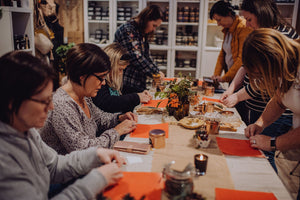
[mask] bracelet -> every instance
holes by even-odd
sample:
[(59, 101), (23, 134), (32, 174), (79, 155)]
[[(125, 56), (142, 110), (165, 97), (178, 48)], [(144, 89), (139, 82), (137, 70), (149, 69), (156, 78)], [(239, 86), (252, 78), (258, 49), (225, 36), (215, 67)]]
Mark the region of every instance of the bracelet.
[(270, 146), (272, 151), (276, 151), (276, 137), (272, 137), (270, 140)]

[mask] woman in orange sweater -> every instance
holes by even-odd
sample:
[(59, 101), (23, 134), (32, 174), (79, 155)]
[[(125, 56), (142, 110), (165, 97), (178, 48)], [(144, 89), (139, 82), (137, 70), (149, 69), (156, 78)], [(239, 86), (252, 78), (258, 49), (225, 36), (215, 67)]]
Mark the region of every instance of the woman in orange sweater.
[[(218, 25), (223, 27), (224, 39), (222, 46), (215, 68), (214, 74), (212, 78), (220, 82), (231, 82), (237, 72), (242, 65), (242, 49), (244, 41), (248, 34), (252, 32), (252, 29), (246, 27), (246, 21), (235, 14), (234, 10), (230, 3), (222, 1), (218, 1), (212, 6), (210, 13), (210, 18), (216, 20)], [(221, 75), (224, 69), (225, 73), (222, 77)]]

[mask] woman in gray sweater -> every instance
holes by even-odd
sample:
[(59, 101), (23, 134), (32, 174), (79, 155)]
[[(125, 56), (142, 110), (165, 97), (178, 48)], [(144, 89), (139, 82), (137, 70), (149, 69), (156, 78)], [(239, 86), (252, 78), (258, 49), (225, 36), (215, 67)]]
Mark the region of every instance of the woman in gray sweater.
[(51, 68), (40, 60), (28, 53), (22, 52), (11, 52), (0, 58), (0, 89), (4, 95), (0, 99), (0, 195), (0, 200), (21, 199), (28, 199), (35, 200), (48, 199), (49, 185), (55, 183), (64, 183), (85, 175), (83, 178), (77, 180), (59, 193), (52, 199), (76, 199), (80, 200), (89, 199), (94, 199), (106, 186), (114, 184), (123, 176), (120, 167), (125, 162), (116, 151), (94, 147), (78, 152), (73, 152), (65, 156), (61, 156), (43, 142), (39, 134), (35, 128), (41, 128), (46, 120), (48, 111), (53, 109), (52, 97), (53, 85), (53, 73)]

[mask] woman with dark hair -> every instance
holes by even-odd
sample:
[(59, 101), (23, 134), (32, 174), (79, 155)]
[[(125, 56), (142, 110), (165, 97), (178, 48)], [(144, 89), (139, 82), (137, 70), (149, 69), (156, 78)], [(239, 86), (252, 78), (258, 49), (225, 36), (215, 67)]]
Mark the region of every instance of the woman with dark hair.
[[(82, 178), (77, 180), (55, 196), (55, 199), (94, 199), (106, 186), (114, 184), (122, 177), (122, 173), (120, 169), (120, 165), (124, 164), (124, 160), (117, 151), (97, 148), (91, 148), (78, 152), (74, 152), (66, 156), (60, 156), (52, 149), (44, 143), (36, 129), (43, 127), (48, 111), (53, 109), (52, 97), (54, 73), (50, 67), (44, 62), (28, 53), (15, 51), (7, 54), (0, 58), (0, 90), (5, 93), (0, 99), (0, 158), (1, 162), (0, 167), (0, 199), (4, 200), (17, 199), (48, 199), (49, 185), (53, 183), (65, 183), (72, 179)], [(114, 159), (116, 163), (112, 162)]]
[[(231, 82), (237, 72), (242, 65), (242, 58), (241, 60), (243, 42), (247, 36), (252, 30), (252, 29), (246, 27), (246, 21), (235, 14), (233, 7), (229, 2), (221, 1), (217, 1), (212, 7), (210, 11), (210, 18), (216, 20), (218, 25), (223, 27), (224, 39), (222, 46), (215, 68), (214, 74), (211, 78), (220, 82)], [(221, 75), (224, 69), (225, 73), (222, 77)]]
[(134, 108), (141, 103), (146, 103), (150, 101), (152, 97), (147, 90), (139, 93), (134, 93), (122, 95), (121, 89), (122, 89), (123, 76), (123, 72), (126, 68), (129, 63), (130, 56), (124, 48), (118, 43), (112, 43), (104, 48), (104, 52), (110, 57), (111, 65), (111, 70), (107, 77), (105, 85), (101, 87), (101, 88), (98, 92), (96, 97), (92, 98), (95, 105), (104, 111), (113, 113), (118, 112), (123, 112), (133, 111)]
[(44, 127), (40, 130), (43, 140), (60, 154), (65, 154), (75, 150), (84, 149), (93, 146), (98, 146), (108, 148), (112, 148), (115, 142), (119, 140), (120, 136), (131, 132), (136, 126), (137, 116), (130, 112), (123, 114), (118, 114), (106, 113), (93, 104), (91, 97), (95, 97), (97, 93), (105, 83), (105, 79), (111, 68), (111, 64), (109, 58), (103, 50), (97, 46), (92, 44), (82, 44), (77, 45), (68, 51), (66, 61), (66, 68), (68, 81), (56, 91), (53, 97), (55, 108), (49, 114)]
[(160, 73), (162, 79), (164, 75), (150, 57), (149, 45), (148, 41), (149, 37), (153, 34), (157, 27), (159, 27), (163, 20), (164, 16), (160, 8), (156, 5), (151, 5), (142, 10), (138, 15), (118, 28), (115, 34), (115, 41), (121, 44), (128, 52), (130, 56), (130, 63), (124, 71), (123, 82), (123, 86), (122, 93), (124, 94), (142, 92), (146, 89), (146, 79), (154, 74)]
[[(250, 138), (250, 142), (252, 147), (268, 151), (273, 151), (278, 150), (282, 152), (286, 159), (300, 161), (300, 86), (300, 40), (296, 41), (288, 38), (274, 29), (263, 28), (253, 31), (245, 41), (243, 53), (243, 62), (250, 79), (250, 84), (254, 87), (258, 87), (262, 92), (266, 92), (271, 98), (262, 114), (255, 123), (249, 125), (245, 130), (245, 135)], [(275, 122), (285, 111), (288, 107), (293, 113), (292, 129), (285, 130), (287, 131), (276, 138), (261, 134), (265, 128)], [(298, 192), (298, 200), (300, 199), (300, 193)]]
[[(241, 67), (228, 89), (222, 94), (221, 99), (222, 103), (229, 107), (234, 107), (237, 103), (244, 104), (244, 114), (243, 120), (248, 125), (254, 123), (260, 116), (264, 110), (270, 98), (267, 92), (259, 90), (251, 85), (248, 76), (244, 67)], [(292, 39), (295, 39), (299, 37), (296, 31), (283, 19), (278, 10), (276, 3), (272, 0), (244, 0), (241, 5), (242, 13), (247, 21), (247, 25), (254, 29), (265, 28), (271, 28), (280, 32), (284, 35)], [(286, 110), (274, 123), (264, 129), (264, 131), (260, 134), (276, 137), (286, 132), (292, 125), (292, 120), (293, 114), (290, 110)], [(274, 152), (265, 152), (275, 171), (277, 171), (274, 159)], [(242, 88), (237, 92), (233, 92), (240, 88)], [(244, 81), (244, 88), (242, 86)]]

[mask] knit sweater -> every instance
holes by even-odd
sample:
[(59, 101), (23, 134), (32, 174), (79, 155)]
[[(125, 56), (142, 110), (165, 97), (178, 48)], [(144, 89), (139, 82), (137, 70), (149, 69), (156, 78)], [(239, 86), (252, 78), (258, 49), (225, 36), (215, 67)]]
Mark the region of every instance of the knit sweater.
[(86, 174), (83, 178), (79, 179), (54, 197), (53, 200), (82, 200), (95, 199), (96, 195), (108, 185), (104, 177), (98, 170), (93, 168), (101, 166), (101, 162), (96, 152), (96, 148), (91, 148), (64, 156), (60, 156), (51, 148), (43, 142), (38, 132), (33, 128), (27, 131), (27, 134), (21, 133), (9, 125), (0, 121), (0, 172), (0, 199), (3, 200), (19, 199), (44, 200), (48, 199), (48, 194), (50, 183), (65, 183), (70, 180)]
[[(113, 128), (118, 124), (117, 115), (119, 114), (106, 113), (93, 104), (91, 98), (85, 98), (88, 107), (90, 111), (91, 116), (89, 119), (87, 116), (78, 104), (60, 87), (55, 93), (53, 97), (54, 109), (48, 113), (48, 117), (43, 128), (40, 131), (43, 140), (60, 154), (65, 154), (76, 150), (85, 149), (92, 146), (97, 146), (107, 148), (112, 148), (115, 142), (119, 141), (119, 133)], [(95, 133), (101, 131), (105, 131), (97, 138)]]
[(252, 32), (252, 29), (246, 27), (246, 21), (237, 15), (231, 27), (229, 28), (225, 28), (221, 31), (224, 33), (224, 39), (226, 38), (225, 37), (228, 32), (232, 34), (231, 48), (232, 56), (234, 63), (230, 68), (228, 71), (227, 71), (227, 67), (225, 61), (225, 53), (222, 46), (222, 49), (219, 54), (217, 62), (215, 68), (214, 75), (219, 76), (221, 75), (223, 70), (228, 72), (224, 73), (226, 74), (221, 78), (226, 82), (228, 82), (232, 81), (235, 75), (239, 69), (242, 65), (242, 54), (243, 44), (248, 34)]
[(98, 92), (96, 97), (92, 98), (95, 105), (99, 107), (102, 111), (114, 113), (119, 112), (124, 113), (129, 111), (133, 111), (134, 107), (138, 105), (139, 105), (140, 101), (138, 94), (136, 93), (121, 95), (120, 96), (119, 92), (113, 89), (106, 84), (102, 86), (100, 90)]

